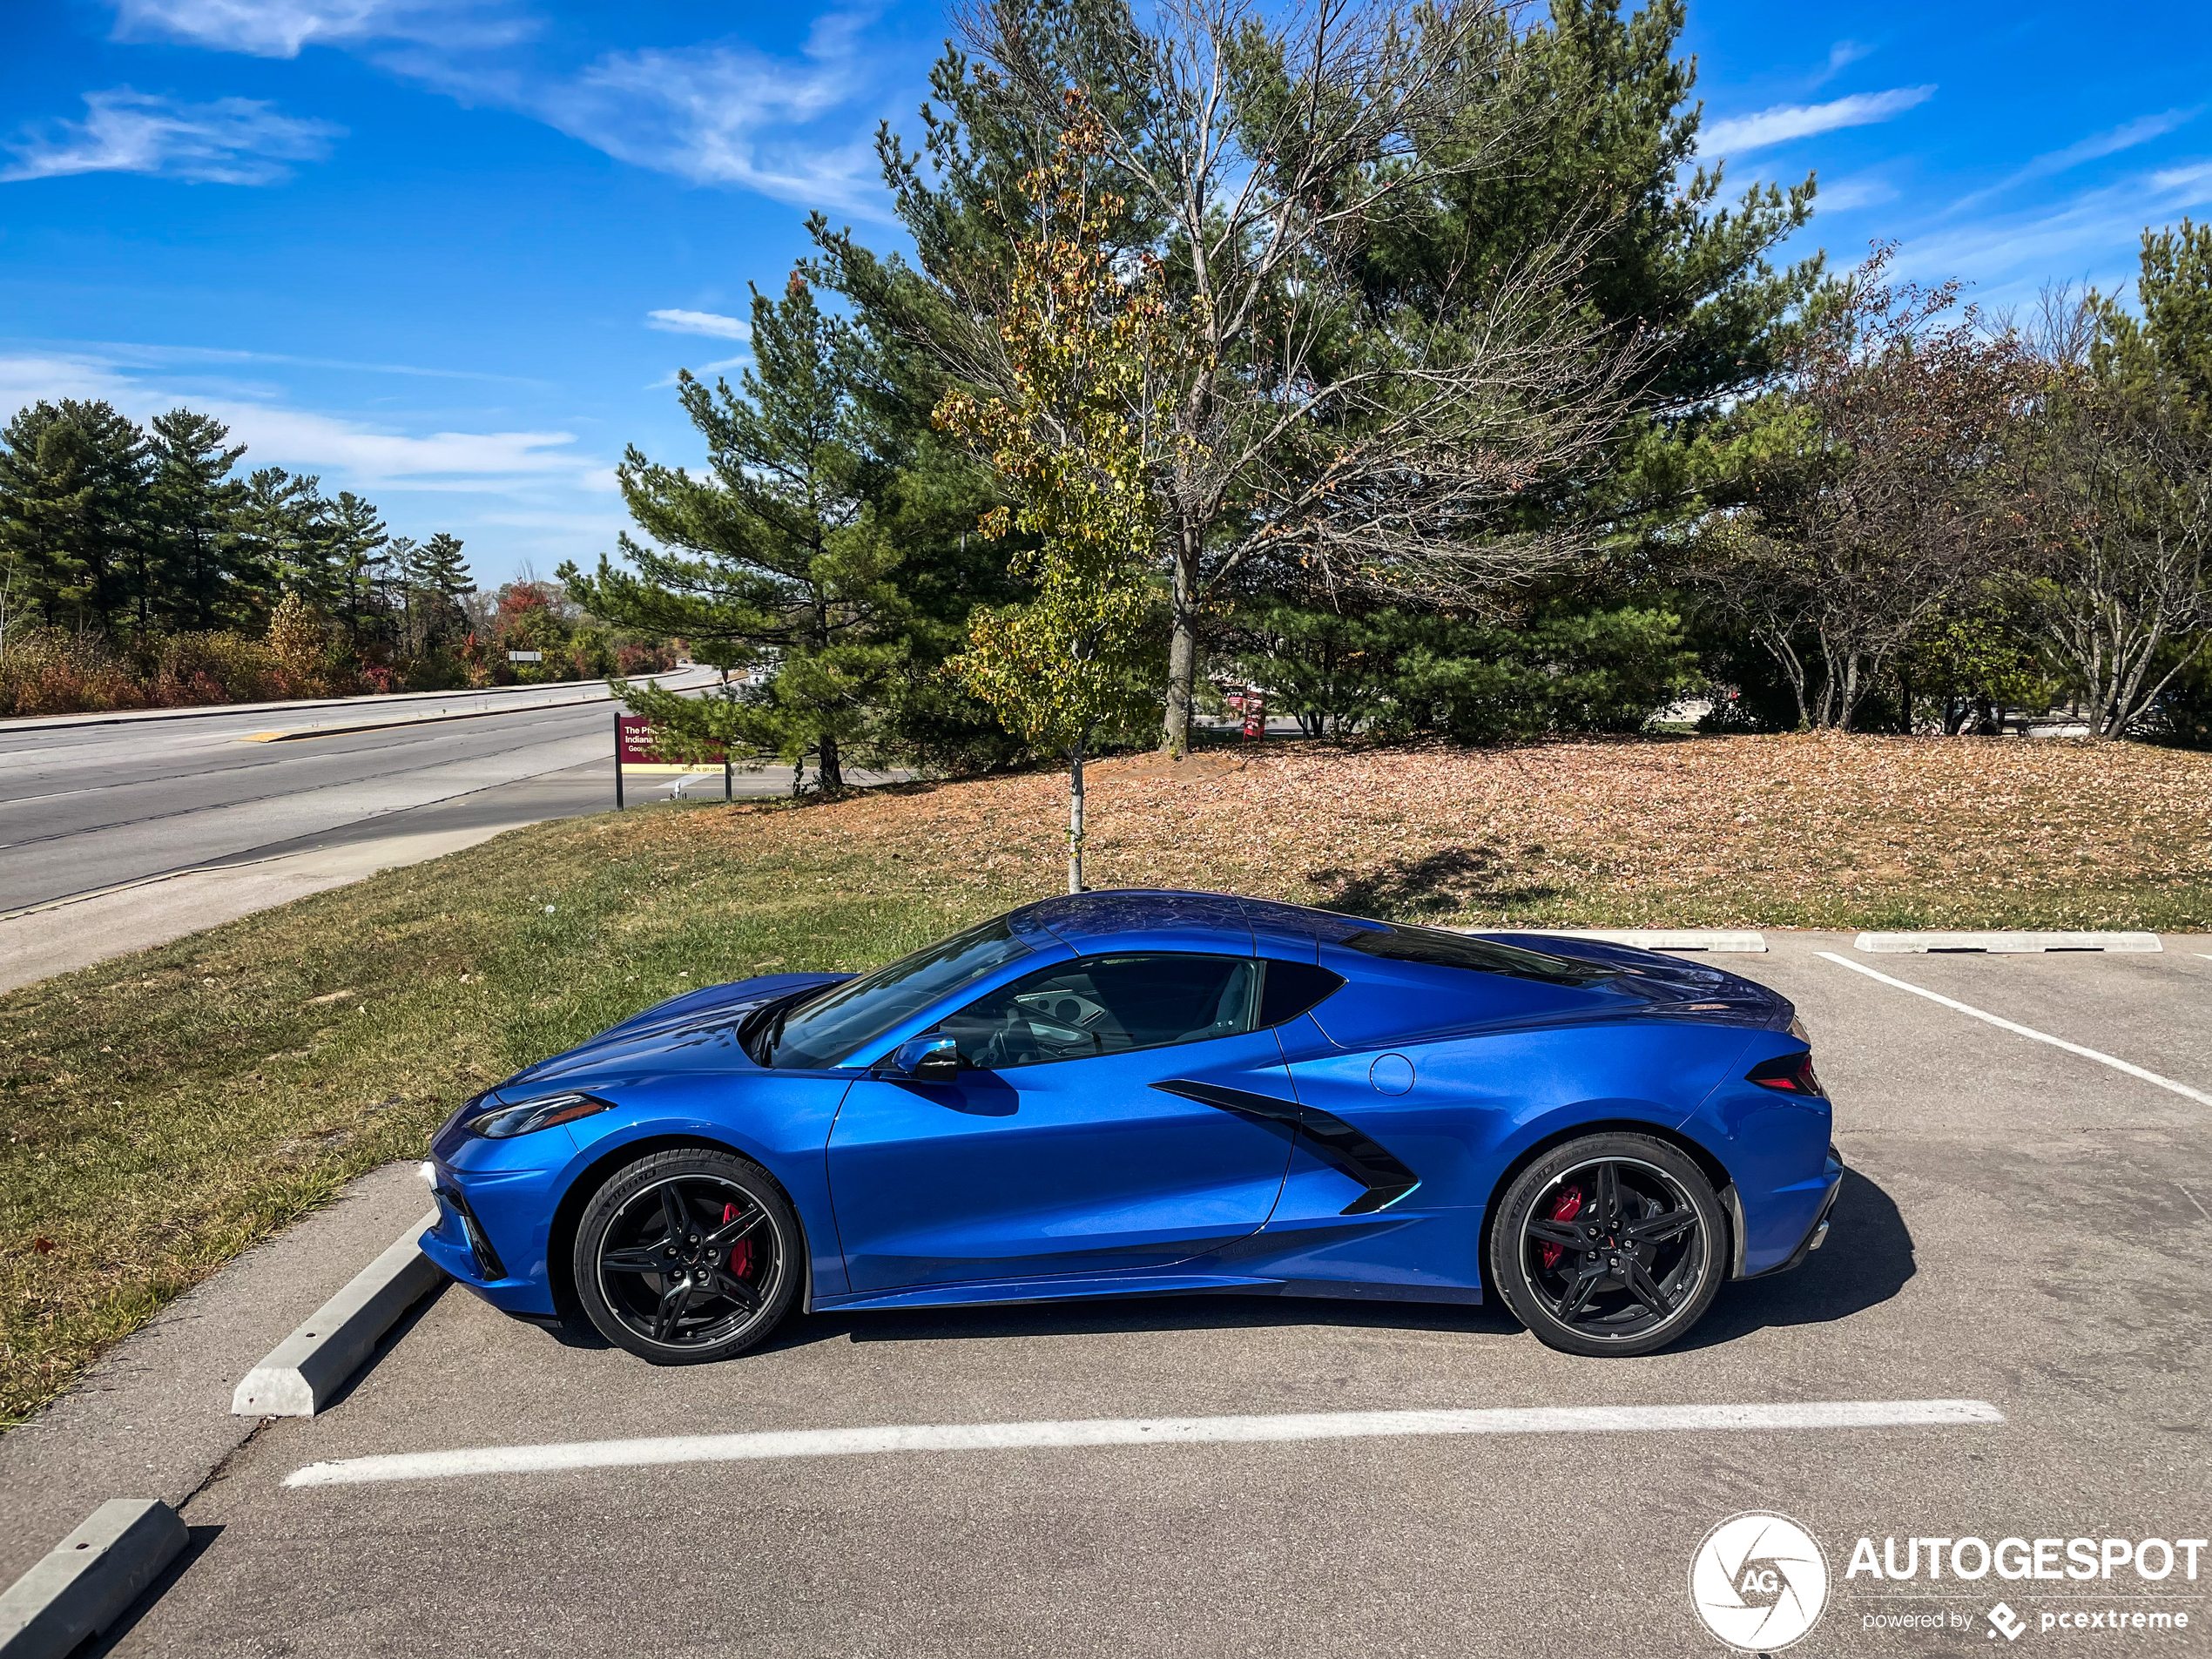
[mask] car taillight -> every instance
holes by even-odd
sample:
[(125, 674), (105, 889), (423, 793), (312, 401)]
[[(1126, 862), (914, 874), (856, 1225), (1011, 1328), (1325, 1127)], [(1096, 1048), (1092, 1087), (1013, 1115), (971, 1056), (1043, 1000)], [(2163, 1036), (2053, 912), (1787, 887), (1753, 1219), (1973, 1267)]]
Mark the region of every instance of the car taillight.
[(1778, 1092), (1805, 1096), (1826, 1097), (1813, 1069), (1810, 1050), (1764, 1061), (1745, 1074), (1748, 1081)]

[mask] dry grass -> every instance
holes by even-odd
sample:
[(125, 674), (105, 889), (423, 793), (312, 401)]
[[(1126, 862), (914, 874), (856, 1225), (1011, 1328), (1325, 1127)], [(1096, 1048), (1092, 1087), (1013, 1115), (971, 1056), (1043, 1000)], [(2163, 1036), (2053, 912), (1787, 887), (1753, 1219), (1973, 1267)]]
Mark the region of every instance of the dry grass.
[[(1364, 751), (1278, 744), (1256, 752), (1207, 751), (1177, 766), (1151, 757), (1090, 769), (1091, 884), (1170, 885), (1238, 891), (1367, 914), (1494, 925), (2153, 927), (2185, 931), (2212, 924), (2212, 755), (2122, 745), (1852, 736), (1559, 743), (1517, 749)], [(764, 826), (687, 818), (671, 834), (745, 841), (752, 857), (828, 831), (905, 860), (907, 883), (934, 892), (974, 881), (1047, 888), (1060, 873), (1064, 779), (1040, 774), (850, 800)]]
[[(386, 1158), (418, 1155), (430, 1128), (475, 1089), (681, 988), (780, 968), (864, 967), (1060, 884), (1064, 780), (1042, 774), (887, 792), (811, 806), (695, 806), (543, 825), (0, 998), (0, 1423), (19, 1420), (177, 1293)], [(2204, 929), (2212, 921), (2212, 757), (2129, 745), (1849, 738), (1557, 744), (1515, 750), (1351, 752), (1301, 745), (1106, 764), (1093, 770), (1093, 884), (1189, 885), (1278, 896), (1371, 914), (1499, 925), (2003, 925)]]

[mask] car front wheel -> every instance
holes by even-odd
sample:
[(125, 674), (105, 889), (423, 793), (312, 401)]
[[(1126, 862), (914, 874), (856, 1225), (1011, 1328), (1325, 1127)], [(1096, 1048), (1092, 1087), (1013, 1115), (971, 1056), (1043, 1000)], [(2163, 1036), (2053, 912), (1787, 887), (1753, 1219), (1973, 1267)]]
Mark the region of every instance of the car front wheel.
[(1692, 1159), (1668, 1142), (1634, 1133), (1600, 1133), (1563, 1143), (1532, 1163), (1508, 1187), (1490, 1230), (1490, 1279), (1514, 1315), (1548, 1346), (1579, 1355), (1624, 1357), (1647, 1354), (1680, 1338), (1702, 1318), (1716, 1295), (1729, 1261), (1728, 1224), (1710, 1183)]
[(702, 1148), (670, 1150), (646, 1156), (612, 1174), (589, 1201), (577, 1227), (573, 1261), (576, 1290), (584, 1313), (604, 1337), (644, 1359), (659, 1364), (702, 1363), (732, 1357), (757, 1344), (780, 1322), (797, 1296), (800, 1270), (799, 1224), (788, 1200), (759, 1166), (733, 1154)]

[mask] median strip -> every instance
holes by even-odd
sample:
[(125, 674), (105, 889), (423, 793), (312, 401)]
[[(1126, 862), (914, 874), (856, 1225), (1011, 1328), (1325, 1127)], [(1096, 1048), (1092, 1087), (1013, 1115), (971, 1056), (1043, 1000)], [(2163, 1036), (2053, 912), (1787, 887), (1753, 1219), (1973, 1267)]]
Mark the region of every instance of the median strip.
[(505, 707), (493, 707), (377, 720), (327, 724), (241, 735), (238, 741), (258, 743), (284, 742), (413, 727), (418, 725), (516, 714), (610, 703), (612, 699), (604, 692), (594, 696), (519, 704)]
[(1990, 1426), (2006, 1420), (1995, 1406), (1972, 1399), (1769, 1404), (1495, 1408), (882, 1426), (669, 1437), (389, 1454), (315, 1463), (287, 1476), (287, 1487), (312, 1487), (491, 1475), (892, 1453), (986, 1451), (1088, 1447), (1278, 1442), (1348, 1439), (1578, 1433), (1682, 1432)]

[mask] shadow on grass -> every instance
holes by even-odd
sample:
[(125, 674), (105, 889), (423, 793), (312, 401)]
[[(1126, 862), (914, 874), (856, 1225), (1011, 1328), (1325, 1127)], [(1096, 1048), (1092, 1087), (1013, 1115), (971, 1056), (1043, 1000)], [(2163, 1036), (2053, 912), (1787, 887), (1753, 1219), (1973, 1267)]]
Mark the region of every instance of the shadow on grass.
[(1561, 896), (1561, 888), (1514, 880), (1518, 871), (1490, 848), (1458, 846), (1440, 849), (1416, 859), (1396, 858), (1365, 873), (1339, 867), (1309, 872), (1305, 879), (1318, 889), (1316, 902), (1325, 909), (1386, 920), (1407, 920), (1457, 914), (1467, 910), (1534, 905)]

